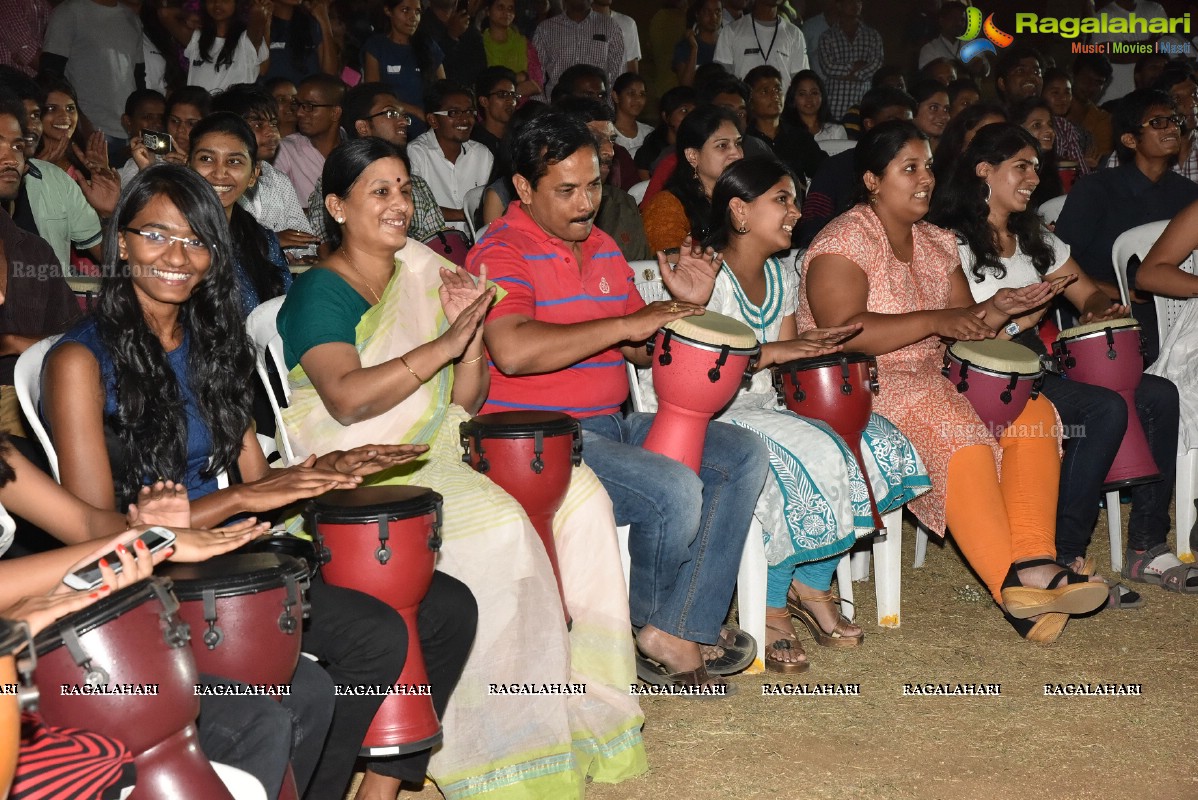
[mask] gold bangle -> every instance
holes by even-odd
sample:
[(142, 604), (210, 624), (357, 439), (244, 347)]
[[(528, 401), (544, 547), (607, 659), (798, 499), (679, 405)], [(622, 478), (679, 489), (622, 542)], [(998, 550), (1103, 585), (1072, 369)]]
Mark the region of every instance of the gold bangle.
[(482, 359), (484, 355), (482, 355), (470, 360), (466, 360), (459, 362), (462, 364), (472, 364), (476, 363)]
[(418, 375), (410, 366), (406, 360), (405, 356), (400, 356), (399, 360), (405, 367), (410, 374), (421, 384), (425, 383), (425, 380)]

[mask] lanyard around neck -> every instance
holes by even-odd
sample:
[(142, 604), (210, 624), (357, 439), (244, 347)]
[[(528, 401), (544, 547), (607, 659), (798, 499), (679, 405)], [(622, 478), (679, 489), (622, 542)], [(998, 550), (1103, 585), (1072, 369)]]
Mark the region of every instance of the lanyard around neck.
[(774, 47), (779, 30), (781, 26), (781, 18), (775, 19), (775, 24), (770, 46), (768, 50), (763, 48), (757, 32), (755, 17), (751, 17), (751, 22), (753, 34), (759, 51), (762, 55), (763, 63), (767, 63)]

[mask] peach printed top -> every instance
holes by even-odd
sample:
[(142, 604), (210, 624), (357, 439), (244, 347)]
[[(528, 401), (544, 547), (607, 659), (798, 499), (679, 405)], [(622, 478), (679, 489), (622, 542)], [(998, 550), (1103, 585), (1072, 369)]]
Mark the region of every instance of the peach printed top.
[[(968, 401), (940, 371), (945, 347), (938, 337), (931, 337), (877, 357), (881, 390), (872, 409), (890, 420), (911, 440), (931, 475), (932, 490), (909, 503), (909, 508), (930, 529), (943, 537), (949, 460), (957, 450), (974, 445), (989, 445), (999, 466), (1002, 452)], [(955, 234), (922, 221), (914, 225), (914, 254), (910, 264), (900, 261), (891, 248), (880, 220), (869, 206), (861, 203), (829, 223), (812, 243), (804, 258), (800, 290), (801, 304), (796, 316), (799, 332), (816, 327), (807, 299), (807, 266), (817, 255), (838, 254), (856, 263), (866, 275), (869, 284), (867, 310), (874, 313), (897, 314), (946, 308), (950, 294), (950, 275), (961, 267)]]

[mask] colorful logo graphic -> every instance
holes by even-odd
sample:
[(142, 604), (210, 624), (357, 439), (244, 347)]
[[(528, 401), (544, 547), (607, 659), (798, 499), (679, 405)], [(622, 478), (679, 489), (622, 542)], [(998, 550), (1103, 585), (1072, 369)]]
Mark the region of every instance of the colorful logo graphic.
[[(988, 15), (983, 22), (982, 11), (976, 7), (968, 7), (967, 12), (967, 25), (965, 33), (958, 39), (966, 43), (961, 49), (959, 54), (962, 61), (966, 63), (986, 52), (997, 53), (997, 48), (1007, 48), (1013, 41), (1014, 37), (998, 28), (993, 21), (993, 14)], [(985, 38), (979, 39), (979, 34), (984, 34)]]

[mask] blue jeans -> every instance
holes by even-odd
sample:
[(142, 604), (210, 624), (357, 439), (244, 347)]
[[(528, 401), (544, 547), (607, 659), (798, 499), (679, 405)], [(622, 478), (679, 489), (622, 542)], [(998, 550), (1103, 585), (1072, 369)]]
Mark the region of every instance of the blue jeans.
[[(1056, 407), (1064, 425), (1081, 434), (1066, 441), (1061, 473), (1056, 536), (1057, 556), (1063, 563), (1085, 554), (1097, 517), (1102, 484), (1123, 439), (1127, 423), (1127, 404), (1119, 394), (1109, 389), (1069, 380), (1051, 374), (1046, 377), (1041, 391)], [(1170, 527), (1169, 504), (1174, 489), (1179, 418), (1179, 401), (1177, 387), (1165, 378), (1145, 374), (1135, 396), (1136, 412), (1145, 431), (1149, 447), (1162, 476), (1160, 481), (1135, 486), (1127, 490), (1132, 500), (1132, 510), (1128, 527), (1128, 548), (1142, 551), (1165, 541)]]
[(655, 415), (634, 413), (627, 416), (613, 415), (582, 418), (584, 462), (595, 472), (612, 499), (617, 525), (631, 525), (629, 544), (631, 560), (630, 609), (633, 626), (651, 625), (682, 639), (707, 644), (715, 643), (729, 606), (752, 513), (768, 472), (768, 452), (757, 436), (729, 424), (713, 423), (709, 425), (698, 476), (678, 461), (641, 448)]

